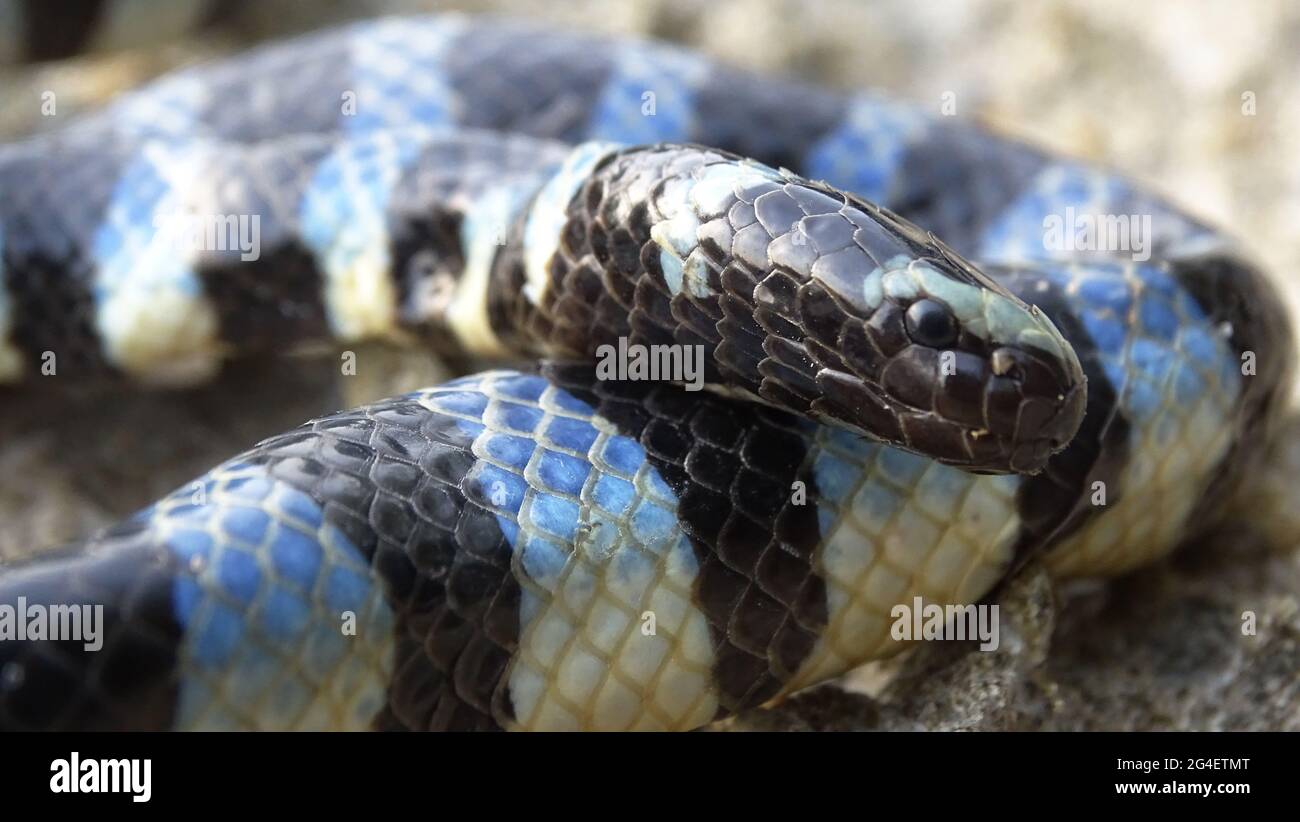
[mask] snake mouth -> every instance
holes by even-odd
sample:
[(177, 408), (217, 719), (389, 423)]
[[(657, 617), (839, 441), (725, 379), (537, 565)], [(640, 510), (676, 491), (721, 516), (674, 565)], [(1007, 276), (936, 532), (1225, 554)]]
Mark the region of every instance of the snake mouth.
[(1022, 409), (1017, 433), (1019, 442), (1011, 453), (1010, 468), (1014, 473), (1035, 474), (1044, 469), (1052, 456), (1068, 447), (1081, 425), (1086, 411), (1086, 380), (1081, 380), (1068, 389), (1059, 399), (1054, 411), (1045, 415)]

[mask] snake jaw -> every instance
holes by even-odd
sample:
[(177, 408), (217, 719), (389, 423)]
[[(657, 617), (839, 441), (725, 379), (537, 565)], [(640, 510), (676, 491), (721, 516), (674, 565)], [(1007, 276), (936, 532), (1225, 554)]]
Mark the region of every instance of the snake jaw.
[(1086, 381), (1080, 381), (1058, 398), (1057, 406), (1041, 419), (1033, 416), (1033, 412), (1022, 413), (1018, 421), (1022, 442), (1012, 454), (1012, 469), (1018, 473), (1035, 474), (1040, 472), (1052, 456), (1067, 447), (1082, 424), (1087, 400)]

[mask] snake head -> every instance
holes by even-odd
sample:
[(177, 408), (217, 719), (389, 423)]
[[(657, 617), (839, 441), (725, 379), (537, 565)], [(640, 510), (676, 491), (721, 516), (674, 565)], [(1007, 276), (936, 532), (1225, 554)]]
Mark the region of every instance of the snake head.
[[(887, 210), (819, 184), (788, 178), (782, 187), (755, 198), (753, 206), (757, 222), (778, 206), (763, 199), (781, 200), (791, 229), (774, 237), (768, 247), (769, 270), (753, 291), (757, 322), (772, 335), (763, 346), (775, 362), (759, 364), (761, 372), (775, 376), (798, 370), (818, 391), (809, 397), (809, 415), (967, 470), (990, 473), (1036, 473), (1071, 440), (1083, 420), (1087, 385), (1078, 357), (1045, 313), (1021, 300), (931, 235)], [(794, 216), (789, 204), (796, 204), (803, 216)]]
[(1034, 473), (1071, 440), (1082, 420), (1086, 396), (1084, 375), (1076, 355), (1046, 315), (1017, 298), (932, 236), (890, 212), (835, 189), (713, 149), (663, 144), (612, 151), (593, 164), (583, 186), (568, 198), (567, 221), (547, 265), (532, 266), (539, 296), (528, 309), (548, 343), (580, 355), (623, 334), (633, 342), (677, 342), (706, 347), (705, 387), (793, 411), (969, 471)]

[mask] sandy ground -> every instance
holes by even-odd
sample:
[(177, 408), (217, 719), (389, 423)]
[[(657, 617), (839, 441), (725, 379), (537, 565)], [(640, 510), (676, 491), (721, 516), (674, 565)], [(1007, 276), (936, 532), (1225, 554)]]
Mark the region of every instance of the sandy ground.
[[(618, 2), (330, 2), (299, 4), (270, 0), (254, 5), (232, 29), (204, 39), (32, 69), (0, 70), (0, 136), (52, 125), (37, 115), (41, 90), (56, 90), (61, 119), (169, 67), (227, 51), (239, 43), (334, 19), (431, 8), (501, 11), (592, 29), (667, 37), (756, 70), (797, 74), (833, 86), (879, 88), (924, 105), (954, 99), (960, 114), (1053, 148), (1117, 167), (1236, 234), (1270, 269), (1295, 309), (1300, 301), (1300, 5), (1286, 2), (1123, 2), (1116, 0), (886, 2), (745, 0)], [(1033, 566), (1001, 590), (1004, 642), (997, 653), (974, 653), (965, 646), (930, 646), (726, 724), (727, 728), (915, 728), (1300, 729), (1300, 500), (1291, 478), (1300, 475), (1300, 432), (1282, 445), (1271, 473), (1250, 497), (1251, 522), (1203, 536), (1166, 562), (1116, 581), (1055, 587)], [(257, 440), (316, 414), (440, 379), (439, 366), (421, 356), (374, 346), (360, 350), (358, 377), (345, 380), (312, 362), (240, 363), (213, 386), (181, 393), (82, 388), (0, 392), (0, 558), (13, 558), (104, 526)], [(1247, 613), (1257, 618), (1253, 636), (1240, 629)]]

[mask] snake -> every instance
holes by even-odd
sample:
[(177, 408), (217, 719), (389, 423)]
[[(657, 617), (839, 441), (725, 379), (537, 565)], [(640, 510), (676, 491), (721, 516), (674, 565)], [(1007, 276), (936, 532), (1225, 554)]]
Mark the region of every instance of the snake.
[[(1059, 578), (1115, 575), (1153, 561), (1223, 514), (1224, 501), (1260, 464), (1290, 386), (1292, 330), (1269, 279), (1237, 242), (1114, 171), (1055, 154), (919, 105), (748, 72), (663, 42), (610, 38), (498, 18), (437, 15), (371, 20), (312, 33), (171, 73), (65, 125), (0, 147), (0, 373), (12, 391), (56, 375), (150, 386), (190, 385), (246, 358), (380, 337), (489, 370), (316, 419), (259, 443), (104, 531), (0, 568), (0, 727), (22, 729), (689, 730), (756, 707), (905, 649), (890, 625), (899, 603), (977, 604), (1031, 559)], [(14, 622), (41, 608), (64, 619), (98, 612), (103, 628), (95, 644), (44, 634), (13, 639)], [(1116, 242), (1090, 242), (1077, 217), (1131, 229)]]

